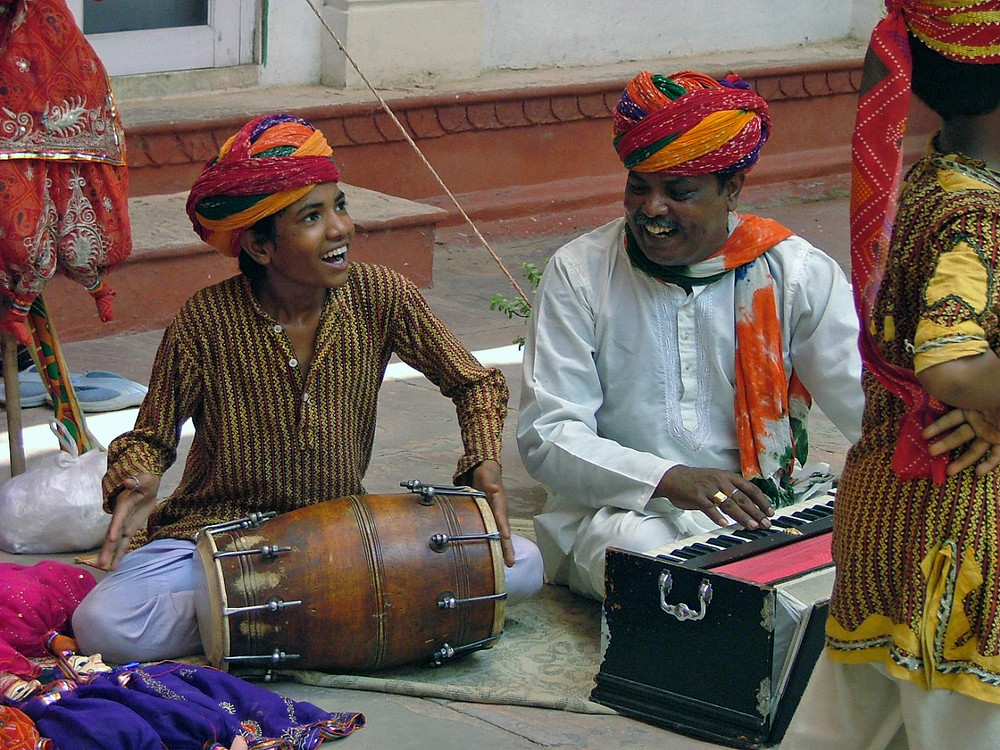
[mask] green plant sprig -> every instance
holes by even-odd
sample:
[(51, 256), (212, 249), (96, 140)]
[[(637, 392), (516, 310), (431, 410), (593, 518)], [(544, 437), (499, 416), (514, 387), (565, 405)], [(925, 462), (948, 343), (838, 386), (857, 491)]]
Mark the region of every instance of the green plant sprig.
[[(498, 311), (504, 314), (511, 320), (517, 317), (526, 320), (530, 318), (531, 312), (531, 306), (529, 302), (521, 297), (510, 300), (501, 293), (496, 293), (490, 299), (490, 310)], [(521, 263), (522, 272), (531, 288), (532, 293), (536, 290), (540, 281), (544, 268), (530, 262)], [(522, 335), (513, 340), (522, 348), (526, 340)]]

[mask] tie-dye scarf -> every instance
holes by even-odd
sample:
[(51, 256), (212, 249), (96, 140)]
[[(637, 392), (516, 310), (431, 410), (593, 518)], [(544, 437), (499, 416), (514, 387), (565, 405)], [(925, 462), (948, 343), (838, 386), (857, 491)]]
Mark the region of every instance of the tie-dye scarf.
[(726, 241), (714, 255), (692, 266), (672, 269), (669, 278), (661, 272), (667, 267), (653, 265), (647, 260), (626, 228), (626, 249), (634, 265), (657, 278), (688, 286), (698, 286), (712, 283), (731, 271), (735, 272), (736, 383), (734, 405), (742, 474), (763, 490), (779, 508), (795, 500), (790, 481), (795, 462), (804, 464), (808, 453), (807, 420), (812, 401), (809, 393), (794, 372), (788, 375), (784, 366), (782, 329), (778, 315), (774, 281), (761, 255), (793, 233), (776, 221), (744, 214)]

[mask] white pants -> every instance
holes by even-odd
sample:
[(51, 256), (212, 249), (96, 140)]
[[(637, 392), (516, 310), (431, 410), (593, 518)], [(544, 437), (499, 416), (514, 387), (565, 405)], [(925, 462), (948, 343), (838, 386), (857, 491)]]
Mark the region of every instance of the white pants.
[(846, 664), (831, 660), (824, 651), (819, 660), (779, 750), (961, 750), (997, 750), (1000, 746), (1000, 705), (984, 702), (950, 690), (925, 690), (914, 683), (889, 677), (884, 666), (878, 663)]
[(534, 518), (534, 526), (545, 565), (546, 581), (567, 586), (574, 592), (600, 601), (605, 598), (605, 566), (606, 550), (610, 546), (633, 552), (643, 552), (678, 541), (694, 534), (721, 529), (703, 513), (672, 510), (663, 514), (649, 514), (609, 507), (593, 510), (574, 506), (554, 509), (547, 505), (543, 512)]
[[(83, 654), (100, 653), (106, 663), (115, 664), (173, 659), (202, 652), (195, 603), (194, 559), (195, 545), (190, 541), (167, 539), (152, 542), (127, 554), (117, 569), (102, 579), (80, 604), (73, 615), (73, 631)], [(533, 541), (512, 534), (516, 564), (506, 570), (508, 604), (516, 603), (537, 593), (543, 584), (542, 557)]]

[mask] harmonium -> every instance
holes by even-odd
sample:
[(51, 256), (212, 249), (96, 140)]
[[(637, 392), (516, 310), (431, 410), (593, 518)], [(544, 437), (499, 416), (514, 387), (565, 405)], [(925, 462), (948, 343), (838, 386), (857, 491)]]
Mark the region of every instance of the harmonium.
[(744, 530), (734, 525), (639, 554), (609, 547), (606, 558), (605, 651), (591, 699), (631, 717), (712, 742), (739, 748), (763, 748), (780, 742), (824, 644), (826, 614), (834, 576), (831, 549), (833, 494), (826, 494), (777, 510), (770, 529)]

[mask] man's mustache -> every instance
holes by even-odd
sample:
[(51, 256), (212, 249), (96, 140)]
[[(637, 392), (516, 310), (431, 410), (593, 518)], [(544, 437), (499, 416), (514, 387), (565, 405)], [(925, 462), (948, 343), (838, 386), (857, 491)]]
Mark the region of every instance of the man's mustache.
[(643, 228), (650, 226), (672, 230), (680, 229), (680, 224), (675, 220), (665, 217), (652, 217), (640, 212), (635, 215), (635, 220), (637, 225)]

